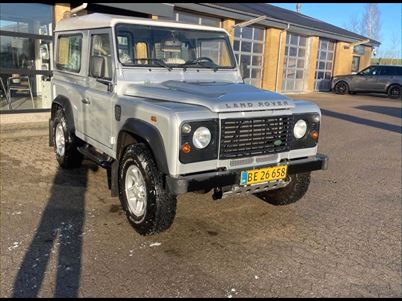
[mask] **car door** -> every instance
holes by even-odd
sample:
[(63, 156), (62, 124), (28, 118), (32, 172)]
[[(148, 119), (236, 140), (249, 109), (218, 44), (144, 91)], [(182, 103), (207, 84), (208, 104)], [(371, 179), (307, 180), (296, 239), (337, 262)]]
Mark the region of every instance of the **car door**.
[(374, 88), (375, 90), (376, 84), (376, 78), (379, 72), (379, 67), (377, 66), (371, 66), (361, 71), (354, 76), (352, 80), (352, 90), (355, 91), (373, 91)]
[(374, 91), (381, 92), (386, 92), (386, 89), (389, 82), (392, 77), (392, 67), (390, 66), (381, 66), (379, 71), (379, 75), (377, 76), (376, 77), (376, 83), (374, 89)]
[[(83, 102), (87, 107), (85, 119), (85, 132), (87, 136), (107, 147), (112, 148), (112, 131), (113, 99), (116, 96), (113, 90), (114, 70), (112, 39), (111, 29), (99, 29), (89, 31), (90, 46), (89, 50), (89, 62), (88, 83)], [(101, 76), (94, 71), (94, 66), (102, 61)]]

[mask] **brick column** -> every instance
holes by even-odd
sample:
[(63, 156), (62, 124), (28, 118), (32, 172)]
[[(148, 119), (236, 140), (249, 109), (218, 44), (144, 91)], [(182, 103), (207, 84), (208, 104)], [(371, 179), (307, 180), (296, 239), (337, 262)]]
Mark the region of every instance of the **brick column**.
[(352, 65), (353, 49), (354, 48), (349, 46), (349, 43), (343, 42), (338, 42), (336, 45), (334, 67), (333, 76), (342, 75), (351, 73)]
[(310, 92), (314, 91), (314, 87), (315, 75), (317, 58), (317, 54), (319, 43), (319, 37), (310, 37), (309, 40), (310, 45), (309, 56), (307, 62), (308, 63), (307, 68), (306, 86), (305, 90), (306, 92)]
[(235, 20), (229, 19), (225, 19), (222, 23), (222, 28), (226, 30), (229, 34), (231, 44), (233, 45), (234, 41), (234, 30), (233, 26), (235, 25)]
[(286, 31), (283, 31), (282, 35), (282, 40), (281, 49), (279, 49), (281, 33), (282, 31), (281, 29), (270, 28), (265, 31), (264, 60), (262, 79), (262, 88), (267, 89), (273, 91), (281, 91), (282, 82), (283, 76), (283, 67), (285, 54), (286, 40)]
[(55, 24), (59, 22), (59, 21), (63, 19), (63, 17), (64, 13), (70, 11), (71, 9), (70, 3), (55, 3), (54, 8), (54, 20)]

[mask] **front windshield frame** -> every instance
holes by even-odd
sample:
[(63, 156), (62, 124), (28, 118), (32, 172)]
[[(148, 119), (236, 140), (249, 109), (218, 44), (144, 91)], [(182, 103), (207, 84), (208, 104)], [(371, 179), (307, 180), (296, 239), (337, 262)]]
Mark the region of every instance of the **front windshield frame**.
[[(125, 67), (138, 68), (163, 68), (160, 64), (154, 63), (128, 63), (122, 62), (120, 57), (119, 50), (119, 43), (118, 39), (119, 35), (119, 26), (129, 26), (147, 28), (151, 29), (155, 28), (167, 30), (192, 31), (196, 31), (212, 33), (222, 35), (211, 38), (210, 40), (221, 40), (225, 43), (227, 51), (227, 59), (232, 63), (228, 66), (217, 65), (217, 70), (236, 70), (237, 66), (237, 62), (228, 36), (225, 32), (221, 31), (206, 30), (200, 29), (190, 29), (178, 27), (171, 26), (149, 25), (139, 24), (121, 23), (117, 23), (114, 27), (116, 56), (120, 64)], [(203, 69), (214, 70), (206, 65), (199, 64), (195, 65), (175, 64), (167, 64), (170, 68), (191, 69)], [(158, 59), (152, 56), (148, 59)], [(133, 54), (133, 49), (129, 51)], [(124, 31), (125, 33), (129, 33), (128, 31)], [(128, 38), (132, 40), (132, 36)], [(198, 40), (206, 40), (201, 38)], [(134, 61), (135, 59), (133, 56), (132, 58)], [(149, 51), (148, 47), (146, 51)]]

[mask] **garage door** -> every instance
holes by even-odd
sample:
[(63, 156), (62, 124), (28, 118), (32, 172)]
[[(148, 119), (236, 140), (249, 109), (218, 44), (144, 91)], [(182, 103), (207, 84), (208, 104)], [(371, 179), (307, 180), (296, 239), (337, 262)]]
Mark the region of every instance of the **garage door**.
[(325, 39), (319, 39), (319, 45), (317, 55), (317, 59), (315, 77), (315, 91), (329, 91), (330, 89), (333, 66), (335, 46), (335, 43)]
[(265, 33), (264, 29), (255, 27), (243, 27), (245, 28), (235, 27), (234, 50), (237, 62), (243, 64), (245, 67), (243, 76), (246, 83), (253, 85), (259, 88), (261, 87), (262, 72), (263, 64), (263, 55), (264, 49)]
[(283, 72), (282, 92), (302, 92), (304, 89), (305, 65), (306, 63), (306, 48), (307, 38), (303, 36), (297, 35), (292, 33), (288, 33), (287, 35), (285, 51), (285, 56)]

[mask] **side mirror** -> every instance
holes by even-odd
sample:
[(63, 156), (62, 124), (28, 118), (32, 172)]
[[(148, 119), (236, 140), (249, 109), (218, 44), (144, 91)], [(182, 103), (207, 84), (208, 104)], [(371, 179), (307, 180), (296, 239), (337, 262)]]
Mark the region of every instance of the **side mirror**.
[(96, 78), (104, 78), (105, 74), (105, 58), (100, 56), (91, 56), (90, 73), (90, 75)]

